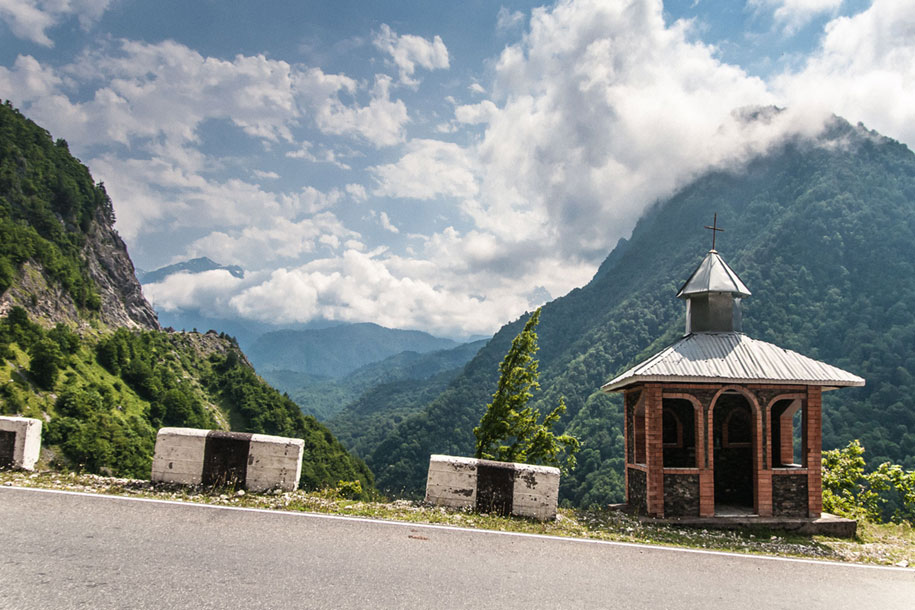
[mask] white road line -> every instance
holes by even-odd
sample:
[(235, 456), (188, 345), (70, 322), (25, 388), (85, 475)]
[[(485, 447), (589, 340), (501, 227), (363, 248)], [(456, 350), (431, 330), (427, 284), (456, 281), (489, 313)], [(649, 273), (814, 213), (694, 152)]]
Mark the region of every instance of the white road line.
[(408, 522), (299, 511), (290, 511), (274, 509), (228, 506), (170, 500), (62, 490), (32, 487), (0, 486), (0, 490), (13, 490), (61, 494), (95, 498), (153, 503), (191, 507), (259, 513), (305, 518), (325, 519), (384, 525), (482, 534), (519, 537), (585, 544), (593, 544), (710, 555), (744, 559), (791, 562), (838, 567), (900, 571), (911, 571), (910, 568), (809, 559), (747, 554), (731, 552), (615, 541), (611, 541), (518, 532), (511, 532), (444, 525)]

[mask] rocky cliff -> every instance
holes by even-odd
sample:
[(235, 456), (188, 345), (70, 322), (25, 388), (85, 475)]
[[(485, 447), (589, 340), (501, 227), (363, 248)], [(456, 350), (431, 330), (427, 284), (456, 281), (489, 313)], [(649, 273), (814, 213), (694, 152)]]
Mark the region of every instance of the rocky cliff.
[(17, 304), (27, 310), (32, 318), (50, 326), (60, 321), (81, 326), (97, 323), (110, 328), (124, 327), (146, 329), (159, 329), (156, 314), (143, 295), (125, 245), (113, 227), (114, 216), (111, 202), (103, 186), (95, 183), (87, 168), (70, 154), (66, 140), (53, 140), (48, 132), (26, 118), (9, 104), (0, 105), (0, 316)]

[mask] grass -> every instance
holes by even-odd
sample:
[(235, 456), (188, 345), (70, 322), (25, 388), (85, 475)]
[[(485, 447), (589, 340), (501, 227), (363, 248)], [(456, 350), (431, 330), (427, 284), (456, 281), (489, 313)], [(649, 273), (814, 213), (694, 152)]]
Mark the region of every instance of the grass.
[(0, 485), (57, 489), (73, 491), (274, 510), (298, 511), (342, 515), (425, 524), (436, 524), (479, 529), (670, 546), (745, 553), (887, 565), (915, 566), (915, 529), (909, 525), (860, 523), (856, 541), (817, 536), (807, 536), (760, 530), (744, 531), (706, 530), (641, 522), (632, 516), (610, 509), (560, 509), (557, 519), (549, 522), (448, 510), (406, 500), (384, 501), (364, 501), (347, 499), (337, 490), (253, 493), (228, 489), (209, 489), (154, 483), (149, 481), (50, 471), (34, 472), (0, 471)]

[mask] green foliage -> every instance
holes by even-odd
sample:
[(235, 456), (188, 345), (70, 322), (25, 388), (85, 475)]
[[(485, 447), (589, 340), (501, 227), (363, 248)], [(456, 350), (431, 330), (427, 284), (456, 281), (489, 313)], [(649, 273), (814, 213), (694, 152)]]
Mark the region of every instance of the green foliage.
[[(48, 331), (30, 321), (27, 313), (19, 307), (0, 321), (0, 342), (8, 353), (0, 361), (0, 378), (16, 378), (16, 357), (28, 358), (29, 377), (38, 387), (7, 382), (0, 385), (0, 411), (17, 415), (36, 408), (51, 416), (45, 430), (45, 445), (56, 448), (61, 465), (81, 470), (144, 478), (149, 476), (156, 432), (162, 426), (217, 428), (227, 415), (236, 430), (301, 438), (306, 441), (302, 485), (311, 488), (334, 488), (341, 480), (353, 482), (346, 493), (367, 495), (374, 487), (373, 475), (364, 463), (348, 454), (326, 427), (303, 415), (295, 404), (262, 381), (245, 362), (234, 343), (225, 338), (206, 336), (209, 347), (201, 346), (201, 335), (120, 329), (97, 340), (83, 338), (61, 324)], [(41, 392), (58, 390), (56, 400)]]
[(567, 434), (556, 436), (552, 429), (566, 409), (564, 400), (540, 422), (540, 412), (528, 405), (533, 391), (539, 389), (538, 376), (538, 362), (534, 357), (538, 349), (536, 330), (541, 310), (537, 309), (529, 318), (522, 331), (517, 335), (499, 368), (500, 376), (496, 391), (479, 424), (473, 431), (477, 440), (475, 454), (477, 458), (495, 459), (502, 461), (562, 466), (568, 470), (573, 470), (575, 466), (575, 454), (581, 445), (576, 438)]
[(94, 183), (86, 167), (70, 155), (67, 145), (53, 142), (49, 133), (27, 119), (6, 101), (0, 108), (0, 294), (13, 283), (19, 269), (28, 261), (36, 261), (48, 275), (62, 286), (78, 306), (93, 310), (99, 309), (100, 301), (81, 251), (85, 241), (85, 233), (95, 218), (113, 220), (113, 209), (104, 188)]
[(878, 523), (889, 521), (898, 523), (905, 522), (915, 525), (915, 471), (905, 471), (899, 465), (883, 462), (873, 471), (867, 472), (864, 457), (865, 449), (856, 438), (843, 449), (828, 450), (823, 453), (823, 506), (825, 511), (855, 519), (860, 519)]
[(43, 338), (31, 346), (30, 353), (31, 358), (29, 372), (32, 378), (41, 389), (48, 390), (53, 390), (56, 383), (58, 374), (63, 360), (63, 356), (57, 343), (49, 338)]

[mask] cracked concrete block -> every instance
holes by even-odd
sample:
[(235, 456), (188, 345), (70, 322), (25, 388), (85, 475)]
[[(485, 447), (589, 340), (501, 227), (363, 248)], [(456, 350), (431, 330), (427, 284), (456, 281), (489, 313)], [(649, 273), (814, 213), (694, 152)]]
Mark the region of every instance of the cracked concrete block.
[(32, 471), (40, 455), (42, 423), (39, 419), (19, 417), (0, 417), (0, 468), (14, 468)]

